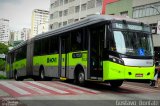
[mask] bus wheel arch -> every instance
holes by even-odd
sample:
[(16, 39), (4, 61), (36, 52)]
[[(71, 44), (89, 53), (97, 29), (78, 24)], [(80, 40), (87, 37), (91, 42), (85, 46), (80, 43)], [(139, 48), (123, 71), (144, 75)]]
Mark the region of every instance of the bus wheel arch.
[(84, 84), (85, 80), (85, 74), (84, 69), (82, 65), (78, 64), (75, 68), (74, 73), (74, 77), (75, 83), (80, 85)]
[(114, 88), (120, 87), (123, 83), (124, 80), (112, 80), (110, 81), (109, 81), (111, 86)]
[(39, 79), (41, 80), (45, 80), (45, 70), (43, 65), (40, 65), (39, 72)]

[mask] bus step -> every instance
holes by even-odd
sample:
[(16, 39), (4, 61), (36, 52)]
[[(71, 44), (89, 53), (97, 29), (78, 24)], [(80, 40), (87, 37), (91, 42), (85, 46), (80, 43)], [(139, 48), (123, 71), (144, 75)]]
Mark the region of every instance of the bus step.
[(64, 77), (60, 77), (60, 80), (66, 80), (68, 79)]

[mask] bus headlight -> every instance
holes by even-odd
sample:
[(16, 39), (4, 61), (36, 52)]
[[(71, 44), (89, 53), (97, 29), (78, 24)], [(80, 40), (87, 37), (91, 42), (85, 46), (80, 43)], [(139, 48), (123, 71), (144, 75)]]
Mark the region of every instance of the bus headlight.
[(109, 55), (109, 60), (116, 63), (123, 65), (124, 65), (124, 61), (121, 59), (117, 57)]

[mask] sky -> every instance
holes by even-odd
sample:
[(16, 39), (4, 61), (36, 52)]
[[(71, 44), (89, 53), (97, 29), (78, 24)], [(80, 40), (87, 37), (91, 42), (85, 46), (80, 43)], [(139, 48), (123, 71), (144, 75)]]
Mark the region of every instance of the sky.
[(0, 18), (2, 18), (9, 19), (10, 21), (9, 23), (10, 29), (15, 31), (17, 30), (21, 30), (23, 28), (31, 28), (31, 22), (32, 12), (34, 9), (38, 9), (49, 10), (50, 0), (0, 0)]

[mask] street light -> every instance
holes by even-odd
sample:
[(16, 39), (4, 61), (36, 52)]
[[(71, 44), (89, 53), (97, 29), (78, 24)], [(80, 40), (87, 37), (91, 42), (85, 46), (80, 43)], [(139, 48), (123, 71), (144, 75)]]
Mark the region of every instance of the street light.
[(158, 12), (159, 16), (160, 15), (160, 11), (155, 7), (153, 6), (149, 6), (154, 9)]

